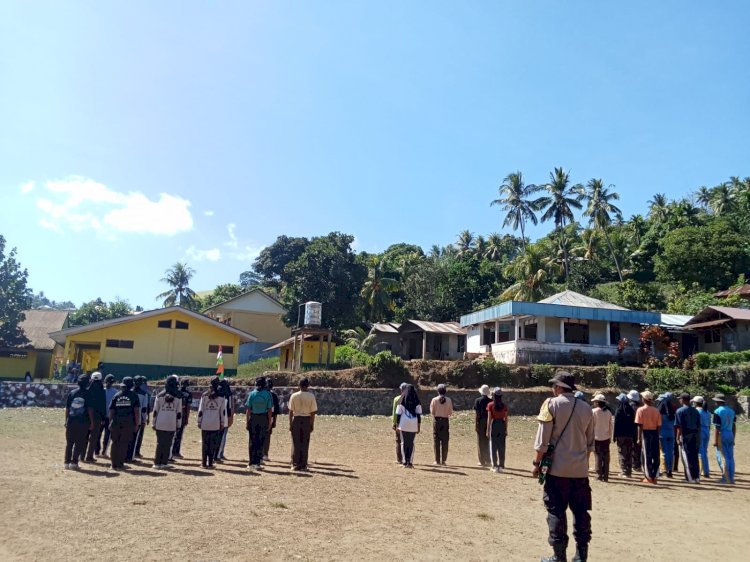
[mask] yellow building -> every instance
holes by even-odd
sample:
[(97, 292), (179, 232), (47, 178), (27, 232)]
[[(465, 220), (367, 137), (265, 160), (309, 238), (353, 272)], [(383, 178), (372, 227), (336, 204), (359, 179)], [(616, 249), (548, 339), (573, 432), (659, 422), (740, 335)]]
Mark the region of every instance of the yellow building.
[[(310, 367), (324, 367), (334, 363), (336, 344), (332, 340), (330, 343), (330, 356), (329, 353), (329, 344), (326, 340), (314, 335), (305, 335), (301, 362), (303, 368)], [(279, 350), (280, 354), (279, 363), (279, 370), (292, 370), (295, 351), (299, 357), (299, 349), (295, 350), (295, 338), (291, 337), (277, 344), (266, 349), (266, 351), (272, 351)], [(299, 335), (297, 338), (297, 346), (301, 345)]]
[(25, 319), (19, 324), (29, 342), (26, 346), (14, 348), (0, 348), (0, 379), (23, 379), (28, 371), (34, 379), (49, 378), (53, 368), (53, 358), (62, 357), (62, 347), (57, 345), (55, 341), (48, 336), (49, 332), (65, 329), (68, 325), (68, 312), (55, 310), (41, 309), (24, 311)]
[(172, 373), (183, 375), (210, 375), (215, 372), (218, 347), (222, 347), (226, 375), (236, 375), (238, 352), (241, 344), (258, 341), (255, 336), (231, 326), (223, 324), (204, 315), (176, 306), (57, 331), (49, 335), (58, 343), (64, 346), (64, 358), (81, 364), (83, 371), (93, 371), (101, 361), (105, 374), (111, 373), (118, 377), (142, 375), (148, 378), (161, 378)]
[(257, 337), (257, 341), (240, 345), (239, 363), (243, 363), (274, 354), (275, 350), (270, 353), (263, 351), (268, 347), (291, 336), (291, 329), (285, 325), (283, 318), (288, 312), (279, 301), (259, 288), (254, 288), (238, 296), (207, 309), (204, 313), (218, 321), (252, 334)]

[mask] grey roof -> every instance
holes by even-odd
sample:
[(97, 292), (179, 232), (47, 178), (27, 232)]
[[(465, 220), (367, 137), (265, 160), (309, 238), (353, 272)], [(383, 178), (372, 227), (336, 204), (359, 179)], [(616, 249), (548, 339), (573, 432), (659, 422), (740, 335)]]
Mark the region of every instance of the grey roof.
[(660, 325), (667, 327), (671, 326), (676, 327), (681, 327), (685, 325), (693, 317), (690, 315), (668, 314), (662, 313)]
[(617, 310), (629, 310), (629, 309), (610, 303), (581, 294), (570, 290), (567, 290), (538, 301), (539, 303), (550, 304), (574, 306), (578, 307), (595, 308)]
[(253, 288), (249, 289), (236, 296), (226, 300), (206, 309), (205, 312), (218, 308), (243, 297), (255, 292), (259, 292), (259, 293), (279, 306), (285, 308), (281, 302), (276, 298), (265, 291), (258, 287)]
[(704, 323), (709, 320), (716, 320), (717, 314), (734, 320), (741, 320), (750, 321), (750, 310), (738, 308), (718, 306), (708, 306), (690, 320), (687, 324), (687, 326), (692, 326), (697, 324)]
[(49, 335), (49, 333), (63, 329), (67, 323), (69, 313), (64, 311), (45, 309), (43, 310), (30, 310), (24, 311), (25, 319), (19, 324), (26, 336), (30, 341), (30, 347), (39, 350), (53, 350), (56, 342)]
[[(399, 332), (407, 332), (422, 331), (432, 333), (465, 335), (466, 333), (457, 322), (433, 322), (417, 320), (408, 320), (408, 321), (400, 325)], [(411, 329), (416, 326), (417, 330)]]
[(371, 333), (398, 333), (399, 328), (401, 325), (400, 323), (392, 322), (388, 322), (386, 323), (376, 323), (372, 325)]

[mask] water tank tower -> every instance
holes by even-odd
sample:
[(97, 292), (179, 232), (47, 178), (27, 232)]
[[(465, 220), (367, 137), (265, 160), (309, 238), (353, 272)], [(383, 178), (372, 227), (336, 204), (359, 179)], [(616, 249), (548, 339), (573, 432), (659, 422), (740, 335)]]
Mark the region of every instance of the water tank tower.
[(322, 305), (320, 302), (311, 301), (304, 303), (304, 326), (320, 326), (322, 319)]

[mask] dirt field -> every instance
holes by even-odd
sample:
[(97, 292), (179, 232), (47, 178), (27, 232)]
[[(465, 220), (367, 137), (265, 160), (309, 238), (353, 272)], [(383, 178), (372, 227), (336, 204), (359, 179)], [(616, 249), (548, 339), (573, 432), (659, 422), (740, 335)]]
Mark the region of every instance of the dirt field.
[[(61, 409), (0, 410), (0, 529), (0, 559), (154, 560), (159, 559), (219, 560), (238, 559), (309, 560), (536, 560), (549, 552), (540, 486), (530, 477), (533, 419), (511, 419), (506, 473), (498, 475), (477, 467), (472, 422), (464, 413), (453, 421), (449, 467), (432, 467), (431, 422), (417, 438), (416, 469), (409, 471), (394, 464), (393, 437), (387, 418), (322, 417), (317, 421), (311, 449), (312, 473), (291, 473), (288, 468), (289, 440), (285, 419), (273, 439), (270, 463), (264, 473), (246, 473), (247, 438), (242, 417), (230, 431), (227, 455), (232, 460), (211, 472), (199, 467), (199, 433), (193, 421), (186, 433), (186, 458), (168, 472), (152, 470), (148, 461), (125, 473), (109, 472), (103, 463), (82, 466), (81, 472), (63, 471), (64, 432)], [(608, 484), (592, 481), (594, 501), (591, 560), (746, 560), (750, 453), (750, 427), (742, 423), (737, 447), (738, 483), (733, 489), (710, 481), (697, 487), (673, 479), (656, 488), (614, 476)], [(155, 439), (149, 429), (143, 451), (152, 456)]]

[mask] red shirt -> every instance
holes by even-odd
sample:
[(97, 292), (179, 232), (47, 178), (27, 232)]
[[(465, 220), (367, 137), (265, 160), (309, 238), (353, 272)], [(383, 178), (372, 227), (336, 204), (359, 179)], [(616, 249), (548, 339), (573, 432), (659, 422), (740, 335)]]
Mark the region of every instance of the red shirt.
[(487, 406), (487, 410), (490, 414), (492, 420), (501, 420), (506, 421), (508, 416), (508, 410), (507, 405), (503, 404), (500, 410), (496, 410), (494, 406), (495, 406), (494, 401), (490, 401), (490, 402)]

